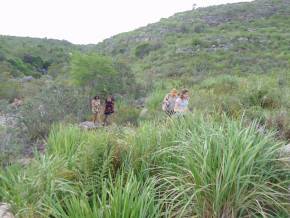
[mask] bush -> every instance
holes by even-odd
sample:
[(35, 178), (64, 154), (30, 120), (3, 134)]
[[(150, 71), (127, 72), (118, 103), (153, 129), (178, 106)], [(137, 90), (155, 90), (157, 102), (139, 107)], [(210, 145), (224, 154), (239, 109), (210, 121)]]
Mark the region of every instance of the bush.
[(81, 121), (89, 114), (90, 106), (90, 101), (86, 95), (85, 95), (79, 90), (75, 88), (56, 85), (52, 85), (42, 90), (34, 97), (26, 102), (21, 108), (21, 112), (20, 123), (23, 123), (26, 127), (26, 132), (30, 139), (34, 139), (46, 137), (49, 131), (52, 124), (56, 122), (64, 121), (77, 122)]
[(265, 122), (266, 127), (270, 129), (273, 129), (278, 132), (276, 133), (278, 138), (290, 141), (290, 123), (289, 114), (286, 112), (282, 112), (275, 114), (268, 116)]
[(236, 90), (239, 88), (239, 81), (237, 77), (228, 75), (223, 75), (221, 76), (220, 76), (212, 78), (206, 80), (201, 83), (201, 88), (207, 89), (208, 90), (212, 90), (216, 95), (223, 94), (227, 94)]
[(135, 48), (135, 56), (142, 59), (143, 58), (148, 55), (151, 51), (154, 51), (159, 49), (163, 46), (159, 43), (152, 44), (148, 43), (143, 43), (139, 45)]
[(3, 166), (11, 164), (15, 159), (22, 151), (24, 147), (24, 142), (22, 138), (18, 129), (7, 127), (2, 127), (0, 124), (0, 167)]
[(3, 99), (8, 100), (11, 104), (15, 98), (19, 98), (21, 94), (21, 88), (20, 83), (9, 80), (5, 80), (7, 81), (0, 82), (0, 100)]
[(282, 93), (278, 90), (267, 86), (263, 86), (261, 87), (256, 87), (248, 90), (248, 93), (244, 96), (243, 101), (242, 99), (244, 105), (249, 106), (259, 106), (265, 109), (272, 109), (279, 108), (281, 105)]
[(83, 87), (92, 93), (92, 92), (105, 93), (114, 91), (114, 86), (118, 84), (119, 81), (114, 80), (118, 75), (114, 67), (113, 60), (109, 57), (104, 56), (97, 54), (73, 54), (71, 62), (71, 70), (70, 74), (72, 79), (75, 83), (81, 87)]
[(135, 106), (133, 102), (117, 102), (116, 107), (116, 113), (114, 116), (114, 122), (119, 125), (125, 125), (130, 124), (135, 126), (138, 124), (138, 120), (140, 112), (140, 110)]

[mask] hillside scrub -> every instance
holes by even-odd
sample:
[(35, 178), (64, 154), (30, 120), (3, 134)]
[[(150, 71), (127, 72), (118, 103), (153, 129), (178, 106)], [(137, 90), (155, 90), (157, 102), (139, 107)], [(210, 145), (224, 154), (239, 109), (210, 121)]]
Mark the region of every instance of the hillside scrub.
[(34, 97), (29, 99), (25, 103), (20, 109), (19, 114), (18, 125), (24, 125), (23, 134), (26, 134), (29, 140), (33, 140), (41, 138), (45, 139), (48, 134), (52, 124), (62, 121), (65, 122), (79, 122), (83, 120), (89, 113), (89, 100), (87, 96), (79, 89), (69, 86), (55, 84), (51, 84), (42, 88)]
[[(262, 217), (290, 217), (289, 192), (290, 180), (288, 155), (281, 157), (281, 148), (290, 142), (290, 57), (289, 52), (290, 34), (290, 0), (259, 0), (251, 2), (197, 9), (176, 14), (157, 23), (115, 36), (96, 45), (74, 45), (65, 41), (20, 37), (0, 36), (0, 101), (1, 113), (13, 116), (17, 125), (0, 127), (0, 183), (0, 202), (10, 203), (17, 217), (193, 217), (207, 218)], [(108, 94), (113, 94), (116, 99), (116, 113), (112, 116), (113, 125), (90, 131), (81, 130), (76, 124), (90, 118), (90, 101), (93, 95), (101, 95), (102, 99)], [(162, 99), (172, 88), (190, 90), (189, 113), (186, 117), (169, 119), (161, 109)], [(44, 155), (35, 151), (29, 164), (20, 166), (17, 154), (22, 153), (24, 146), (40, 143), (46, 143)], [(16, 108), (11, 107), (14, 98), (22, 98), (23, 106)]]
[(225, 116), (221, 119), (217, 117), (197, 115), (189, 115), (183, 119), (165, 121), (161, 123), (147, 122), (143, 123), (136, 129), (115, 127), (108, 130), (102, 129), (90, 132), (84, 131), (73, 125), (58, 125), (53, 128), (49, 136), (47, 153), (43, 156), (37, 156), (35, 160), (23, 169), (16, 165), (1, 170), (0, 191), (0, 200), (11, 203), (16, 214), (20, 217), (47, 217), (48, 215), (66, 217), (88, 216), (99, 217), (131, 217), (137, 215), (141, 217), (182, 217), (186, 216), (209, 217), (215, 217), (274, 216), (280, 214), (287, 214), (289, 210), (288, 193), (287, 188), (290, 183), (288, 168), (279, 157), (280, 149), (283, 143), (276, 140), (271, 132), (263, 134), (257, 130), (257, 123), (246, 124), (242, 121), (235, 121)]
[[(287, 114), (289, 114), (289, 106), (290, 98), (289, 94), (290, 80), (289, 72), (285, 72), (285, 73), (261, 75), (232, 75), (224, 74), (207, 78), (193, 85), (189, 86), (190, 100), (189, 109), (193, 111), (201, 111), (204, 113), (219, 115), (226, 114), (231, 117), (237, 119), (243, 117), (247, 120), (251, 121), (257, 119), (259, 120), (259, 125), (265, 126), (269, 129), (273, 129), (280, 132), (278, 135), (283, 136), (283, 139), (289, 140), (288, 132), (290, 127), (288, 121)], [(162, 85), (156, 86), (154, 90), (147, 99), (146, 104), (148, 111), (146, 115), (146, 119), (154, 119), (163, 115), (164, 115), (161, 110), (161, 102), (165, 95), (171, 87), (183, 87), (180, 83), (172, 83), (172, 81), (168, 79), (163, 81)], [(280, 119), (275, 119), (275, 117), (280, 117)]]

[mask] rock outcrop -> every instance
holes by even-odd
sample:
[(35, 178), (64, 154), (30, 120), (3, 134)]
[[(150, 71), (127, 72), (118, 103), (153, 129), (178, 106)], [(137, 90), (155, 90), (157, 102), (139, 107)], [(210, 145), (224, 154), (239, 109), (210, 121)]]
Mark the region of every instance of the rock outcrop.
[(14, 218), (14, 216), (11, 211), (11, 206), (9, 204), (5, 203), (0, 203), (0, 218)]
[(290, 159), (290, 144), (289, 144), (285, 145), (285, 146), (281, 148), (281, 151), (280, 156), (284, 158), (285, 157), (289, 157), (289, 161)]

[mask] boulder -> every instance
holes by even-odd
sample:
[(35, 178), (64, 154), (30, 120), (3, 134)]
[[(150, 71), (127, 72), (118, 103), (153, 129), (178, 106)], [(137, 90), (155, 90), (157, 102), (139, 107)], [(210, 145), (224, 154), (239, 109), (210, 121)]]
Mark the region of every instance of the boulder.
[(31, 76), (26, 76), (22, 78), (21, 81), (22, 82), (29, 82), (35, 79)]
[(94, 123), (90, 121), (86, 121), (81, 123), (80, 122), (79, 127), (86, 130), (90, 130), (98, 128), (102, 126), (101, 124), (94, 124)]
[(281, 154), (280, 152), (281, 157), (290, 157), (290, 144), (289, 144), (285, 145), (285, 146), (281, 148)]
[(140, 98), (135, 101), (136, 108), (144, 108), (146, 102), (146, 98)]
[(5, 203), (0, 203), (0, 218), (14, 218), (14, 216), (11, 211), (11, 206), (9, 204)]

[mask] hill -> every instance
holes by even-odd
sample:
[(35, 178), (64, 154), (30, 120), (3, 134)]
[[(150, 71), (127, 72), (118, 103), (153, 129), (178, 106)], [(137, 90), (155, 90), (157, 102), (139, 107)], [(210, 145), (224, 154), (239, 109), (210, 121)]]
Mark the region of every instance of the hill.
[(0, 36), (0, 65), (1, 73), (8, 72), (13, 76), (18, 77), (31, 75), (37, 78), (45, 74), (54, 74), (52, 69), (58, 65), (63, 66), (68, 62), (69, 54), (78, 48), (74, 45), (66, 41), (55, 40), (51, 39), (43, 39), (24, 37)]
[(205, 78), (208, 74), (235, 73), (267, 73), (275, 71), (280, 71), (289, 68), (289, 39), (290, 0), (258, 0), (253, 2), (247, 3), (232, 4), (198, 9), (176, 14), (168, 19), (161, 19), (161, 21), (136, 30), (131, 32), (120, 34), (105, 40), (96, 46), (96, 50), (111, 55), (125, 58), (134, 66), (134, 70), (141, 75), (145, 76), (150, 75), (162, 78), (174, 78), (183, 79), (184, 82), (194, 82), (200, 78)]
[[(0, 36), (0, 214), (11, 211), (18, 217), (103, 217), (107, 218), (148, 217), (205, 217), (209, 218), (220, 217), (228, 218), (241, 217), (289, 217), (290, 211), (289, 193), (290, 181), (289, 155), (290, 129), (290, 0), (258, 0), (253, 2), (210, 7), (183, 12), (131, 32), (119, 34), (96, 45), (74, 45), (66, 41)], [(109, 93), (113, 93), (115, 98), (115, 112), (110, 126), (93, 129), (89, 131), (80, 128), (79, 122), (91, 119), (90, 101), (96, 94), (101, 96), (102, 104)], [(188, 88), (190, 97), (189, 112), (181, 116), (167, 117), (160, 107), (165, 94), (174, 87), (178, 89)]]

